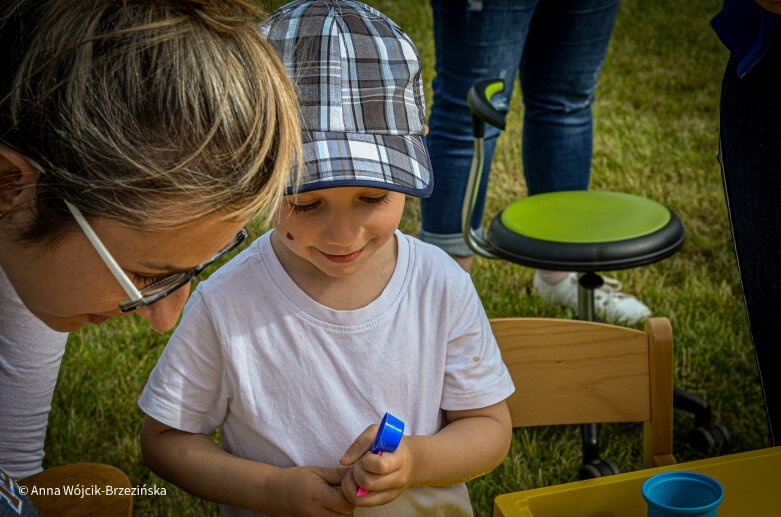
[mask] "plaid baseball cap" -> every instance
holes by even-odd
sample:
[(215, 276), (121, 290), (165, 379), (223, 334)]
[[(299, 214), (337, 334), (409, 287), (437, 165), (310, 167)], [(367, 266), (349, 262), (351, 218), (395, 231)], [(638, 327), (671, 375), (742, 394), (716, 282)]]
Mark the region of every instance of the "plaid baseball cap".
[[(430, 162), (424, 139), (425, 108), (419, 56), (413, 43), (398, 25), (376, 9), (352, 0), (296, 0), (273, 12), (261, 28), (269, 42), (277, 51), (290, 77), (297, 87), (303, 128), (304, 174), (297, 192), (344, 186), (367, 186), (396, 191), (419, 197), (429, 197), (433, 186)], [(288, 194), (293, 193), (294, 185), (288, 185)]]

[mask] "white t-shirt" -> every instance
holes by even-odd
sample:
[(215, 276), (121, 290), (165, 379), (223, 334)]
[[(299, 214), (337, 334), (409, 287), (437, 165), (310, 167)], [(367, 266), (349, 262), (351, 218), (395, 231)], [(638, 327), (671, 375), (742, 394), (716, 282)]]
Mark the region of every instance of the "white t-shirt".
[[(208, 434), (221, 425), (222, 447), (237, 456), (279, 466), (339, 466), (339, 457), (368, 425), (379, 422), (386, 410), (405, 422), (405, 435), (433, 435), (444, 426), (443, 410), (465, 410), (489, 406), (508, 398), (514, 388), (469, 275), (441, 250), (396, 231), (398, 255), (395, 271), (381, 295), (364, 308), (347, 311), (334, 310), (311, 299), (288, 276), (271, 247), (269, 231), (198, 287), (185, 308), (183, 318), (151, 375), (138, 403), (143, 411), (164, 424), (187, 432)], [(473, 515), (465, 484), (444, 487), (413, 487), (391, 504), (373, 509), (356, 511), (356, 515)], [(254, 514), (223, 506), (223, 515), (237, 516)]]
[(15, 479), (23, 478), (41, 471), (44, 454), (44, 443), (53, 394), (65, 348), (68, 334), (52, 330), (29, 311), (18, 296), (4, 272), (0, 268), (0, 468)]

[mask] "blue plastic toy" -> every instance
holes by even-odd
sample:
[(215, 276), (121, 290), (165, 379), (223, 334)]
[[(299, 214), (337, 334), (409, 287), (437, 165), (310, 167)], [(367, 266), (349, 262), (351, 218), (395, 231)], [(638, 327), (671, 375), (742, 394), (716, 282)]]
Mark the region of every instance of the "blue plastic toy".
[[(372, 453), (381, 455), (384, 452), (394, 452), (398, 447), (402, 439), (405, 423), (391, 414), (386, 412), (381, 421), (372, 446)], [(356, 495), (361, 496), (365, 495), (368, 491), (359, 486)]]

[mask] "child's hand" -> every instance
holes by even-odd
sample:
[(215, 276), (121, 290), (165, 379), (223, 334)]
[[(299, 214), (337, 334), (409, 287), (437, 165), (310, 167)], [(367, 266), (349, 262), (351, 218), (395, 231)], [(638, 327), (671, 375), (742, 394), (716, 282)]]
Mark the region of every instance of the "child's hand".
[(343, 468), (309, 467), (291, 467), (280, 469), (280, 475), (275, 478), (273, 490), (276, 494), (274, 507), (267, 510), (271, 515), (288, 516), (329, 516), (352, 515), (355, 506), (344, 497), (340, 486), (349, 469)]
[[(410, 485), (414, 469), (414, 460), (411, 449), (408, 445), (410, 437), (404, 437), (396, 450), (392, 453), (373, 454), (371, 450), (378, 428), (378, 424), (373, 424), (360, 434), (340, 460), (341, 465), (351, 466), (350, 471), (344, 477), (341, 484), (343, 495), (356, 506), (368, 507), (384, 505), (394, 500)], [(358, 487), (362, 487), (370, 492), (362, 496), (356, 495)]]

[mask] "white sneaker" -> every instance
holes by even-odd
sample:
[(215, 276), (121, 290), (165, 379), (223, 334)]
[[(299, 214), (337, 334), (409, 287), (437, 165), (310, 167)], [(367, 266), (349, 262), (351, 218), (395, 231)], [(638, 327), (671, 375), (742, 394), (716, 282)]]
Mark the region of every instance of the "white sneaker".
[[(595, 310), (600, 317), (609, 321), (620, 322), (633, 325), (646, 319), (652, 315), (650, 309), (635, 297), (621, 291), (623, 285), (617, 280), (603, 275), (604, 285), (594, 291)], [(570, 273), (565, 280), (553, 285), (549, 284), (541, 278), (539, 272), (536, 271), (533, 282), (535, 289), (540, 297), (553, 303), (578, 310), (578, 278), (576, 273)]]

